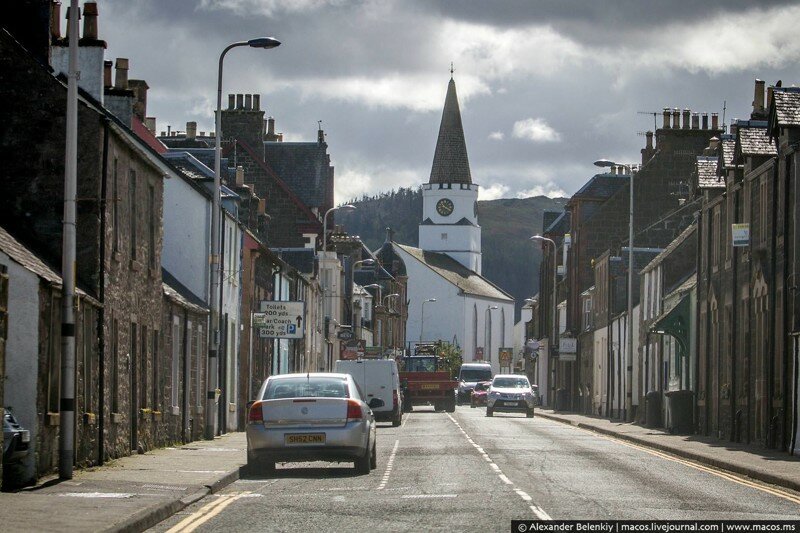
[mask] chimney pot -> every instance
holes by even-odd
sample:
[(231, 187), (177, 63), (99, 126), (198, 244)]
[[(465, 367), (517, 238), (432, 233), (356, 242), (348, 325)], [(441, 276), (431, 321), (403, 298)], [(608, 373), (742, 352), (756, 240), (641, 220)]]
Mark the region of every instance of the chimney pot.
[(240, 165), (236, 167), (236, 173), (235, 175), (236, 185), (240, 187), (244, 185), (244, 171), (243, 166)]
[(252, 96), (253, 110), (256, 111), (260, 111), (260, 94), (253, 94)]
[(270, 116), (268, 119), (268, 134), (272, 136), (274, 136), (275, 132), (275, 118)]
[(244, 109), (249, 110), (253, 109), (252, 108), (252, 95), (247, 93), (244, 97)]
[(199, 133), (200, 137), (205, 137), (205, 131), (200, 131)]
[(232, 111), (235, 107), (235, 95), (233, 94), (229, 94), (228, 97), (228, 109)]
[(104, 68), (103, 72), (104, 80), (104, 87), (109, 88), (113, 86), (112, 75), (113, 61), (107, 60), (104, 63)]
[(708, 129), (708, 113), (703, 112), (701, 116), (702, 116), (702, 123), (701, 127), (704, 131)]
[(690, 127), (690, 122), (691, 112), (690, 110), (685, 108), (683, 111), (683, 121), (682, 125), (683, 129), (689, 129)]
[(647, 131), (646, 134), (646, 147), (649, 151), (653, 149), (653, 135), (654, 135), (652, 131)]
[(54, 41), (61, 39), (61, 3), (57, 1), (51, 2), (51, 13), (50, 24), (51, 40)]
[(738, 131), (738, 118), (734, 118), (731, 122), (730, 129), (731, 134), (735, 136), (737, 135)]
[(719, 121), (718, 123), (719, 118), (718, 113), (712, 113), (711, 116), (711, 130), (715, 130), (719, 129)]
[(699, 129), (700, 127), (700, 121), (699, 114), (695, 112), (696, 113), (692, 113), (692, 118), (691, 116), (692, 124), (692, 129)]
[(680, 129), (680, 116), (681, 114), (679, 109), (677, 108), (673, 108), (672, 113), (672, 128), (675, 129)]
[(663, 128), (665, 129), (669, 129), (670, 127), (670, 109), (668, 108), (663, 108)]
[(243, 109), (244, 105), (244, 95), (242, 94), (237, 94), (236, 97), (236, 109), (240, 109), (239, 110)]
[(85, 2), (84, 8), (83, 38), (89, 40), (98, 40), (98, 10), (96, 2)]
[(194, 140), (196, 137), (197, 128), (197, 124), (194, 120), (186, 123), (186, 140)]
[(764, 100), (765, 81), (756, 78), (754, 88), (753, 114), (758, 115), (763, 114), (765, 105)]
[(165, 131), (161, 131), (160, 136), (160, 137), (164, 137), (166, 136), (166, 132)]
[(126, 58), (117, 58), (116, 65), (115, 88), (127, 90), (128, 88), (128, 78), (129, 60)]

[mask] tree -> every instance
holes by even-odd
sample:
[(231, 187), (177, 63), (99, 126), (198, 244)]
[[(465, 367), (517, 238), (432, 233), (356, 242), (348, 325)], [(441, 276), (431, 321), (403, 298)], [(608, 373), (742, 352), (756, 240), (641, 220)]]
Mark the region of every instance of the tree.
[(459, 371), (463, 361), (461, 349), (457, 346), (445, 341), (441, 341), (438, 350), (438, 355), (444, 360), (444, 364), (450, 373), (450, 378), (455, 379), (458, 375)]

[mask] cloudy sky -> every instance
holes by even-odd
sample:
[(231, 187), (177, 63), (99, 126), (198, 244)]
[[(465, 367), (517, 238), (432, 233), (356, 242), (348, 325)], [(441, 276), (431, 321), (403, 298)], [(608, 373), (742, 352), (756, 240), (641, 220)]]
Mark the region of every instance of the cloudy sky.
[(284, 44), (271, 51), (238, 48), (226, 56), (224, 93), (261, 93), (263, 108), (276, 119), (276, 128), (290, 141), (316, 139), (317, 121), (321, 119), (336, 172), (337, 202), (427, 182), (452, 61), (474, 181), (482, 186), (481, 199), (571, 195), (595, 172), (591, 162), (601, 157), (636, 163), (645, 138), (640, 133), (653, 128), (653, 113), (669, 106), (722, 114), (724, 101), (728, 120), (749, 115), (755, 77), (791, 85), (800, 82), (800, 44), (795, 31), (800, 15), (800, 3), (763, 0), (692, 1), (592, 0), (100, 0), (100, 36), (108, 42), (107, 58), (130, 57), (130, 77), (145, 79), (150, 86), (148, 115), (157, 117), (159, 130), (185, 128), (186, 121), (198, 121), (198, 130), (212, 130), (218, 55), (228, 43), (264, 35), (277, 37)]

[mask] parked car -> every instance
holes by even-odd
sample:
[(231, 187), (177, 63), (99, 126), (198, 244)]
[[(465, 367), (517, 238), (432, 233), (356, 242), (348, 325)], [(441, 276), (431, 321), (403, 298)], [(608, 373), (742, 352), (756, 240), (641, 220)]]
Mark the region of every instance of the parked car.
[(480, 382), (476, 384), (472, 392), (470, 402), (472, 408), (476, 408), (478, 406), (485, 406), (487, 403), (487, 398), (488, 390), (491, 385), (491, 381), (484, 382)]
[(505, 375), (496, 375), (493, 379), (487, 395), (487, 407), (486, 416), (492, 417), (495, 411), (512, 412), (524, 412), (528, 418), (532, 418), (534, 414), (535, 400), (532, 388), (527, 376), (507, 374)]
[(465, 363), (461, 365), (459, 372), (459, 384), (457, 392), (457, 402), (460, 406), (464, 402), (469, 401), (473, 389), (478, 382), (487, 381), (491, 381), (493, 373), (490, 363)]
[(537, 406), (541, 406), (541, 398), (538, 385), (534, 384), (531, 384), (532, 391), (534, 399), (534, 405)]
[(363, 360), (337, 360), (333, 371), (351, 375), (360, 388), (366, 395), (366, 402), (378, 397), (385, 403), (383, 407), (373, 408), (375, 419), (379, 421), (391, 421), (393, 426), (397, 427), (402, 423), (403, 407), (403, 397), (400, 384), (398, 367), (396, 361), (389, 359), (367, 359)]
[(4, 466), (11, 465), (19, 462), (27, 456), (29, 452), (30, 440), (30, 432), (20, 426), (10, 410), (6, 409), (4, 412), (3, 425), (3, 450), (2, 461)]
[(383, 408), (384, 402), (377, 397), (365, 403), (366, 396), (349, 374), (333, 373), (309, 373), (271, 376), (263, 383), (254, 402), (250, 405), (246, 430), (248, 468), (267, 473), (274, 472), (276, 462), (316, 461), (353, 462), (357, 473), (366, 475), (376, 466), (376, 427), (372, 408)]

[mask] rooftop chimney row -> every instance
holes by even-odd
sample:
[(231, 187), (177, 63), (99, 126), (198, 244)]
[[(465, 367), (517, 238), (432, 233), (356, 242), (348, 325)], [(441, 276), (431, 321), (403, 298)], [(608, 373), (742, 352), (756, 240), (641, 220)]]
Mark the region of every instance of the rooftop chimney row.
[(228, 94), (228, 110), (260, 111), (260, 94)]
[[(663, 108), (663, 129), (681, 129), (704, 130), (709, 129), (709, 120), (708, 113), (703, 113), (693, 112), (689, 109), (667, 108)], [(711, 129), (718, 129), (718, 117), (717, 113), (711, 113)]]

